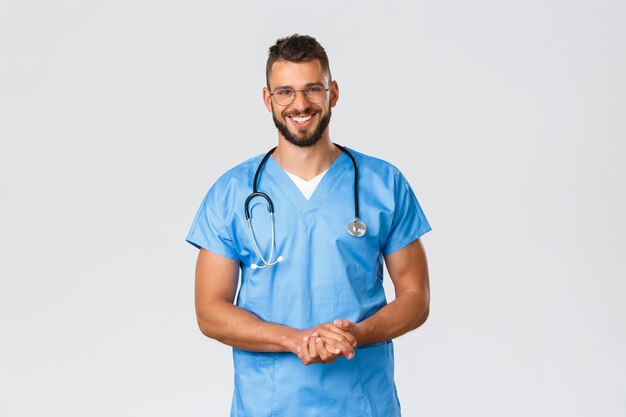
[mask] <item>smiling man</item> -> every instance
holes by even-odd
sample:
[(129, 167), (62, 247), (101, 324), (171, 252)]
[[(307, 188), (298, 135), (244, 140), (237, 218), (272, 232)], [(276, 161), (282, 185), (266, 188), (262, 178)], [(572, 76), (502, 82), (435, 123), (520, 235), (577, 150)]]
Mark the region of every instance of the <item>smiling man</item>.
[[(329, 125), (331, 116), (331, 107), (335, 105), (338, 94), (337, 83), (331, 83), (329, 70), (319, 60), (309, 61), (305, 64), (297, 62), (269, 60), (268, 77), (267, 84), (270, 85), (269, 77), (273, 74), (273, 82), (278, 83), (278, 78), (286, 80), (303, 78), (316, 81), (308, 83), (300, 91), (305, 99), (304, 107), (291, 105), (295, 99), (296, 91), (292, 85), (278, 85), (271, 94), (268, 87), (263, 90), (265, 103), (269, 111), (272, 111), (273, 120), (281, 136), (292, 144), (302, 147), (310, 147), (319, 141)], [(324, 106), (324, 99), (327, 92), (332, 89), (331, 97), (335, 98), (328, 106)], [(278, 107), (274, 113), (272, 98)], [(327, 88), (326, 84), (332, 86)]]
[[(339, 85), (332, 79), (326, 51), (313, 37), (295, 35), (278, 40), (269, 50), (263, 100), (278, 130), (278, 145), (264, 155), (254, 157), (227, 172), (207, 191), (186, 240), (200, 249), (196, 267), (196, 309), (199, 328), (207, 336), (234, 347), (235, 388), (230, 416), (243, 417), (361, 416), (380, 417), (401, 416), (394, 380), (393, 339), (420, 326), (428, 318), (430, 294), (426, 257), (419, 237), (431, 229), (415, 196), (403, 175), (393, 165), (333, 143), (329, 130), (332, 110), (339, 98)], [(383, 262), (387, 268), (395, 290), (395, 299), (387, 304), (383, 288)]]

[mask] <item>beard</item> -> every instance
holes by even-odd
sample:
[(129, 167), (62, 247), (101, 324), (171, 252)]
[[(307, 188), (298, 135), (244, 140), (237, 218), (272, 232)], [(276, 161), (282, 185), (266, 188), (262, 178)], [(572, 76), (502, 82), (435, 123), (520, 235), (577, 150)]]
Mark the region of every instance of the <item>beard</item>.
[(295, 145), (301, 147), (309, 147), (315, 145), (321, 138), (323, 133), (329, 125), (332, 112), (329, 107), (327, 115), (322, 118), (315, 129), (308, 135), (304, 134), (296, 135), (289, 130), (286, 124), (277, 119), (273, 112), (272, 114), (273, 120), (276, 127), (280, 133), (286, 140)]

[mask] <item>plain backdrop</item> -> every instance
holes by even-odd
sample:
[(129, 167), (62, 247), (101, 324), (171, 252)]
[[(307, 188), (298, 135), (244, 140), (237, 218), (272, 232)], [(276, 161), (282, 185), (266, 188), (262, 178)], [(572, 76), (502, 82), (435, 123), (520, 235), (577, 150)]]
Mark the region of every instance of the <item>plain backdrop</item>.
[(332, 140), (394, 163), (408, 177), (434, 229), (423, 240), (429, 257), (432, 295), (431, 316), (423, 327), (396, 340), (396, 379), (404, 416), (621, 417), (626, 415), (626, 244), (625, 142), (626, 136), (626, 3), (620, 0), (428, 1), (209, 2), (203, 1), (0, 1), (0, 416), (227, 416), (232, 395), (231, 349), (203, 336), (197, 328), (193, 303), (193, 276), (197, 250), (183, 240), (207, 188), (228, 168), (275, 145), (276, 130), (261, 100), (267, 49), (277, 38), (296, 33), (313, 35), (325, 46), (341, 93), (331, 124)]

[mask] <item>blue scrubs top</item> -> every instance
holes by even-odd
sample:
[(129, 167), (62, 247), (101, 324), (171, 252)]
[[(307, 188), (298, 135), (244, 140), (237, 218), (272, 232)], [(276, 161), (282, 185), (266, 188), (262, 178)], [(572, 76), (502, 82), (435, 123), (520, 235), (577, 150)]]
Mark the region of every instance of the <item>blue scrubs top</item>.
[[(272, 156), (259, 175), (258, 189), (272, 198), (275, 215), (275, 257), (282, 255), (285, 261), (265, 269), (250, 269), (252, 264), (262, 264), (255, 252), (245, 218), (244, 201), (252, 191), (253, 178), (263, 155), (252, 158), (227, 172), (211, 187), (198, 210), (186, 240), (193, 245), (240, 262), (241, 281), (236, 304), (266, 321), (301, 329), (307, 329), (339, 318), (359, 322), (371, 316), (386, 304), (383, 286), (383, 257), (406, 246), (431, 229), (410, 186), (396, 167), (384, 161), (350, 150), (359, 165), (359, 190), (360, 218), (367, 224), (367, 234), (359, 239), (348, 234), (346, 226), (354, 217), (354, 169), (349, 157), (342, 152), (333, 163), (308, 201)], [(393, 344), (389, 341), (357, 348), (353, 360), (340, 357), (331, 364), (314, 364), (305, 367), (293, 353), (260, 353), (234, 349), (235, 387), (231, 412), (231, 417), (303, 417), (307, 416), (378, 417), (401, 416), (393, 375)], [(267, 259), (271, 243), (271, 224), (264, 199), (256, 198), (250, 205), (253, 229), (262, 255)]]

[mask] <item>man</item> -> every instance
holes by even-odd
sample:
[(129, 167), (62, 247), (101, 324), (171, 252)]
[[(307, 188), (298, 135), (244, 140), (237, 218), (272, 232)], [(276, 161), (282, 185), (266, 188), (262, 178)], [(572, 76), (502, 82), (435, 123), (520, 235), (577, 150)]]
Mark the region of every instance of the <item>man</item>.
[[(200, 249), (196, 271), (196, 309), (199, 328), (207, 336), (234, 347), (235, 387), (231, 416), (260, 417), (347, 416), (401, 416), (395, 387), (392, 339), (422, 325), (429, 313), (429, 285), (426, 258), (419, 237), (431, 229), (408, 183), (396, 168), (385, 162), (336, 145), (331, 141), (329, 129), (331, 110), (339, 100), (339, 85), (332, 79), (326, 53), (313, 37), (294, 35), (277, 41), (270, 49), (266, 69), (267, 85), (263, 90), (263, 100), (278, 130), (278, 145), (272, 153), (252, 158), (227, 172), (210, 189), (200, 207), (186, 240)], [(384, 259), (397, 297), (387, 305), (382, 285)], [(240, 269), (241, 281), (235, 303)]]

